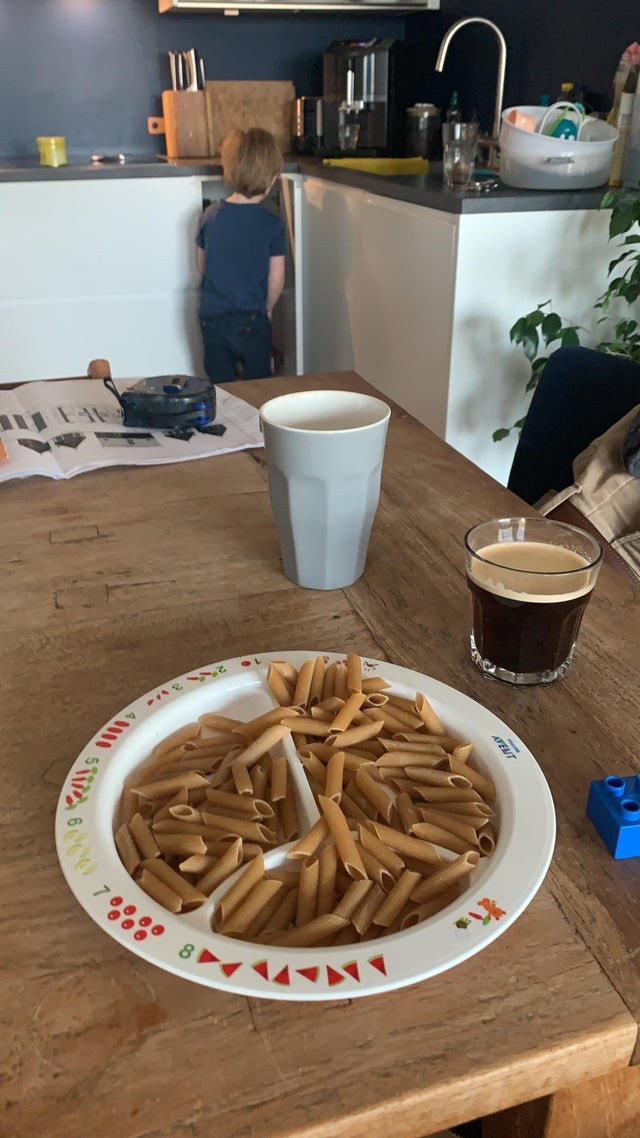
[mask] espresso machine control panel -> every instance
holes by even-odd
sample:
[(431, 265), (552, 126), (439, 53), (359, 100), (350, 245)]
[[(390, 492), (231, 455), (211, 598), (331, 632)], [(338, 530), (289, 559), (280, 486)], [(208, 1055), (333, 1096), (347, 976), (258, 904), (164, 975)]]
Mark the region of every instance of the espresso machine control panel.
[[(329, 153), (342, 153), (346, 150), (362, 155), (377, 156), (400, 156), (403, 152), (404, 113), (409, 101), (406, 90), (405, 44), (390, 38), (378, 38), (369, 40), (338, 40), (331, 43), (323, 55), (323, 90), (324, 150)], [(344, 122), (355, 128), (345, 138)]]

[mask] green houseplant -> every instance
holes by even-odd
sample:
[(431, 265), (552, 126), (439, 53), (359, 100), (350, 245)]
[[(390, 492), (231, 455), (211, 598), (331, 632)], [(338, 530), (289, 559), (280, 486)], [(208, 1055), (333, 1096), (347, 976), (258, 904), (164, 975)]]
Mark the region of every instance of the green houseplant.
[[(609, 191), (604, 195), (600, 208), (611, 209), (609, 224), (609, 242), (622, 237), (617, 247), (618, 254), (608, 265), (606, 290), (594, 303), (594, 309), (600, 313), (597, 323), (601, 323), (613, 314), (612, 307), (620, 300), (631, 306), (640, 296), (640, 234), (637, 230), (640, 223), (640, 191), (624, 189), (617, 191)], [(547, 300), (515, 322), (509, 333), (511, 342), (520, 345), (532, 369), (525, 390), (529, 392), (534, 390), (546, 365), (550, 352), (561, 346), (576, 346), (580, 344), (580, 334), (588, 331), (563, 317), (553, 309), (551, 300)], [(615, 321), (612, 338), (595, 344), (597, 350), (623, 356), (640, 363), (640, 325), (634, 315), (628, 313)], [(508, 436), (514, 430), (520, 431), (526, 415), (511, 426), (498, 428), (492, 436), (496, 442)]]

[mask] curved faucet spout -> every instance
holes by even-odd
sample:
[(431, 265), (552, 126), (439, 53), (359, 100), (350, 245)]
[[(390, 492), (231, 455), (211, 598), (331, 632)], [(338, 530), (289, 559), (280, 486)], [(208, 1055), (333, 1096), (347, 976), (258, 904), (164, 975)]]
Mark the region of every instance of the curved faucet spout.
[(496, 140), (500, 132), (500, 122), (503, 99), (507, 53), (506, 42), (502, 32), (495, 23), (488, 19), (481, 17), (466, 17), (457, 21), (448, 29), (443, 38), (440, 46), (435, 66), (436, 71), (442, 72), (444, 67), (448, 49), (453, 38), (462, 27), (474, 23), (486, 25), (492, 29), (498, 41), (498, 63), (493, 128), (493, 135)]

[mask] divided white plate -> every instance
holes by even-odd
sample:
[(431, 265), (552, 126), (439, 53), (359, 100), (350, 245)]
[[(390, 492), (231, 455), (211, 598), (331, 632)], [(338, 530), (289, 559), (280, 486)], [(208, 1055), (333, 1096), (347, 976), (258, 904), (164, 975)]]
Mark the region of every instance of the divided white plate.
[[(523, 912), (542, 883), (553, 853), (556, 817), (548, 785), (532, 754), (502, 721), (469, 697), (427, 676), (384, 662), (363, 660), (363, 676), (384, 676), (397, 694), (407, 697), (424, 692), (450, 733), (473, 742), (475, 761), (495, 784), (498, 839), (494, 856), (482, 859), (459, 898), (436, 916), (403, 932), (353, 945), (312, 949), (275, 948), (243, 942), (212, 932), (211, 917), (218, 890), (206, 905), (186, 915), (171, 915), (148, 897), (128, 875), (118, 857), (113, 838), (113, 823), (124, 781), (159, 741), (205, 712), (215, 710), (247, 721), (276, 705), (266, 683), (266, 667), (271, 659), (287, 659), (298, 668), (305, 659), (322, 654), (328, 662), (343, 660), (341, 656), (316, 650), (247, 656), (209, 665), (171, 681), (135, 700), (100, 729), (73, 765), (60, 794), (56, 818), (56, 843), (60, 863), (71, 890), (88, 915), (123, 946), (152, 963), (185, 979), (244, 995), (295, 1000), (346, 999), (382, 992), (417, 982), (457, 965), (492, 942)], [(311, 825), (318, 813), (301, 769), (297, 785), (302, 826)], [(266, 864), (277, 863), (279, 856), (274, 850)]]

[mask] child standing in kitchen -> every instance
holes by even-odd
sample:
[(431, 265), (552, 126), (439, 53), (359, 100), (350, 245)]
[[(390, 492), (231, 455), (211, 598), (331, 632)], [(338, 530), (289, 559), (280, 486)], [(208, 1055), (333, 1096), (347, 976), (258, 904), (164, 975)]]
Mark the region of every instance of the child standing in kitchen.
[(203, 214), (196, 240), (199, 271), (203, 274), (199, 312), (204, 348), (204, 363), (207, 376), (215, 382), (268, 377), (271, 373), (270, 326), (273, 310), (283, 290), (285, 275), (285, 233), (282, 220), (261, 204), (282, 171), (282, 155), (273, 134), (259, 127), (243, 131), (235, 130), (225, 138), (221, 148), (223, 175), (232, 192), (229, 197), (208, 207)]

